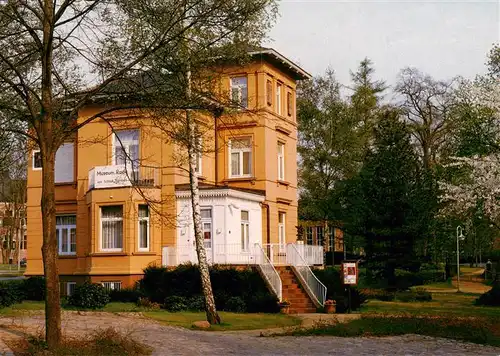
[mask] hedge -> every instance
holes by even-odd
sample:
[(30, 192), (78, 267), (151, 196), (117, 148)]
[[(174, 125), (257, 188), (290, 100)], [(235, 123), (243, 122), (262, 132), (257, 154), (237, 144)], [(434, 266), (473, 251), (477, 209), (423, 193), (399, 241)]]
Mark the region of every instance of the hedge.
[[(270, 313), (279, 312), (278, 299), (270, 293), (265, 283), (257, 271), (251, 269), (239, 270), (233, 268), (217, 266), (210, 266), (210, 273), (211, 282), (217, 309), (238, 312), (263, 312)], [(187, 264), (178, 266), (174, 269), (153, 266), (145, 268), (143, 279), (139, 281), (139, 291), (153, 302), (160, 303), (167, 309), (199, 310), (203, 308), (204, 302), (202, 295), (201, 281), (197, 265)]]
[(476, 305), (485, 306), (500, 306), (500, 284), (496, 282), (491, 290), (481, 295), (475, 302)]

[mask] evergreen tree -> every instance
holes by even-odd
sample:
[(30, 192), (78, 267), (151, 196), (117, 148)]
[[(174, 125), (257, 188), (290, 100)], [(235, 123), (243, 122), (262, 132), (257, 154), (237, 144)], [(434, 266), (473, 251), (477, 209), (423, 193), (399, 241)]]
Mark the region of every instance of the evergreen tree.
[(347, 200), (347, 208), (346, 225), (349, 232), (363, 236), (365, 240), (365, 249), (369, 271), (378, 278), (383, 278), (392, 287), (395, 283), (395, 268), (413, 268), (415, 242), (421, 228), (422, 207), (420, 203), (420, 199), (423, 189), (423, 185), (418, 164), (418, 160), (411, 144), (410, 134), (405, 124), (399, 120), (399, 112), (392, 110), (387, 110), (382, 116), (375, 130), (374, 144), (358, 176), (350, 182)]

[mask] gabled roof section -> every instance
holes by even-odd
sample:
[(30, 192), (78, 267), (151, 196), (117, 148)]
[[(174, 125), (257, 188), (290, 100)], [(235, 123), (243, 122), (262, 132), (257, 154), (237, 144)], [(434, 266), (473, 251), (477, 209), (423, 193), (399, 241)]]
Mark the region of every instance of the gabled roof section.
[(275, 50), (271, 48), (266, 48), (262, 47), (249, 51), (249, 53), (252, 57), (257, 58), (261, 57), (280, 68), (292, 76), (296, 80), (304, 80), (312, 78), (312, 75), (307, 72), (299, 66)]

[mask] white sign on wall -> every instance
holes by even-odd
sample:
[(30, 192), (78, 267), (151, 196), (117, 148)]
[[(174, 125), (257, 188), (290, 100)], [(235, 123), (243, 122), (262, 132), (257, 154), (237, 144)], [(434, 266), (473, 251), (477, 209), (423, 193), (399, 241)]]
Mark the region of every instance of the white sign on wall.
[(89, 174), (93, 174), (94, 182), (93, 187), (97, 189), (102, 188), (111, 188), (116, 187), (131, 186), (131, 180), (133, 176), (132, 170), (129, 167), (127, 175), (127, 170), (124, 165), (116, 165), (114, 166), (103, 166), (95, 167)]

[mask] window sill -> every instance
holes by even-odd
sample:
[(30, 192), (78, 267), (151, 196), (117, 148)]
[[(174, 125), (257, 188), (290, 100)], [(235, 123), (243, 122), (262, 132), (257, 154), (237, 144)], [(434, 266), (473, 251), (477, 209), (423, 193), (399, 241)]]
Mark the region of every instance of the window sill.
[(289, 186), (290, 184), (290, 182), (281, 180), (277, 180), (277, 183), (280, 185)]
[(73, 255), (58, 255), (58, 258), (61, 259), (76, 259), (77, 257), (77, 255), (75, 254), (71, 254)]
[(155, 252), (147, 251), (136, 251), (138, 252), (133, 252), (132, 255), (145, 256), (155, 256), (156, 254)]
[(89, 255), (92, 257), (99, 257), (116, 256), (124, 256), (129, 255), (125, 252), (116, 252), (108, 251), (110, 252), (103, 251), (102, 252), (98, 252), (92, 253)]
[(207, 177), (202, 175), (198, 175), (198, 180), (203, 181), (207, 180)]
[(242, 177), (231, 177), (224, 180), (223, 182), (227, 182), (244, 181), (254, 181), (257, 179), (253, 176), (244, 176)]
[(72, 186), (70, 185), (76, 186), (76, 182), (74, 181), (70, 182), (61, 182), (55, 183), (55, 186)]

